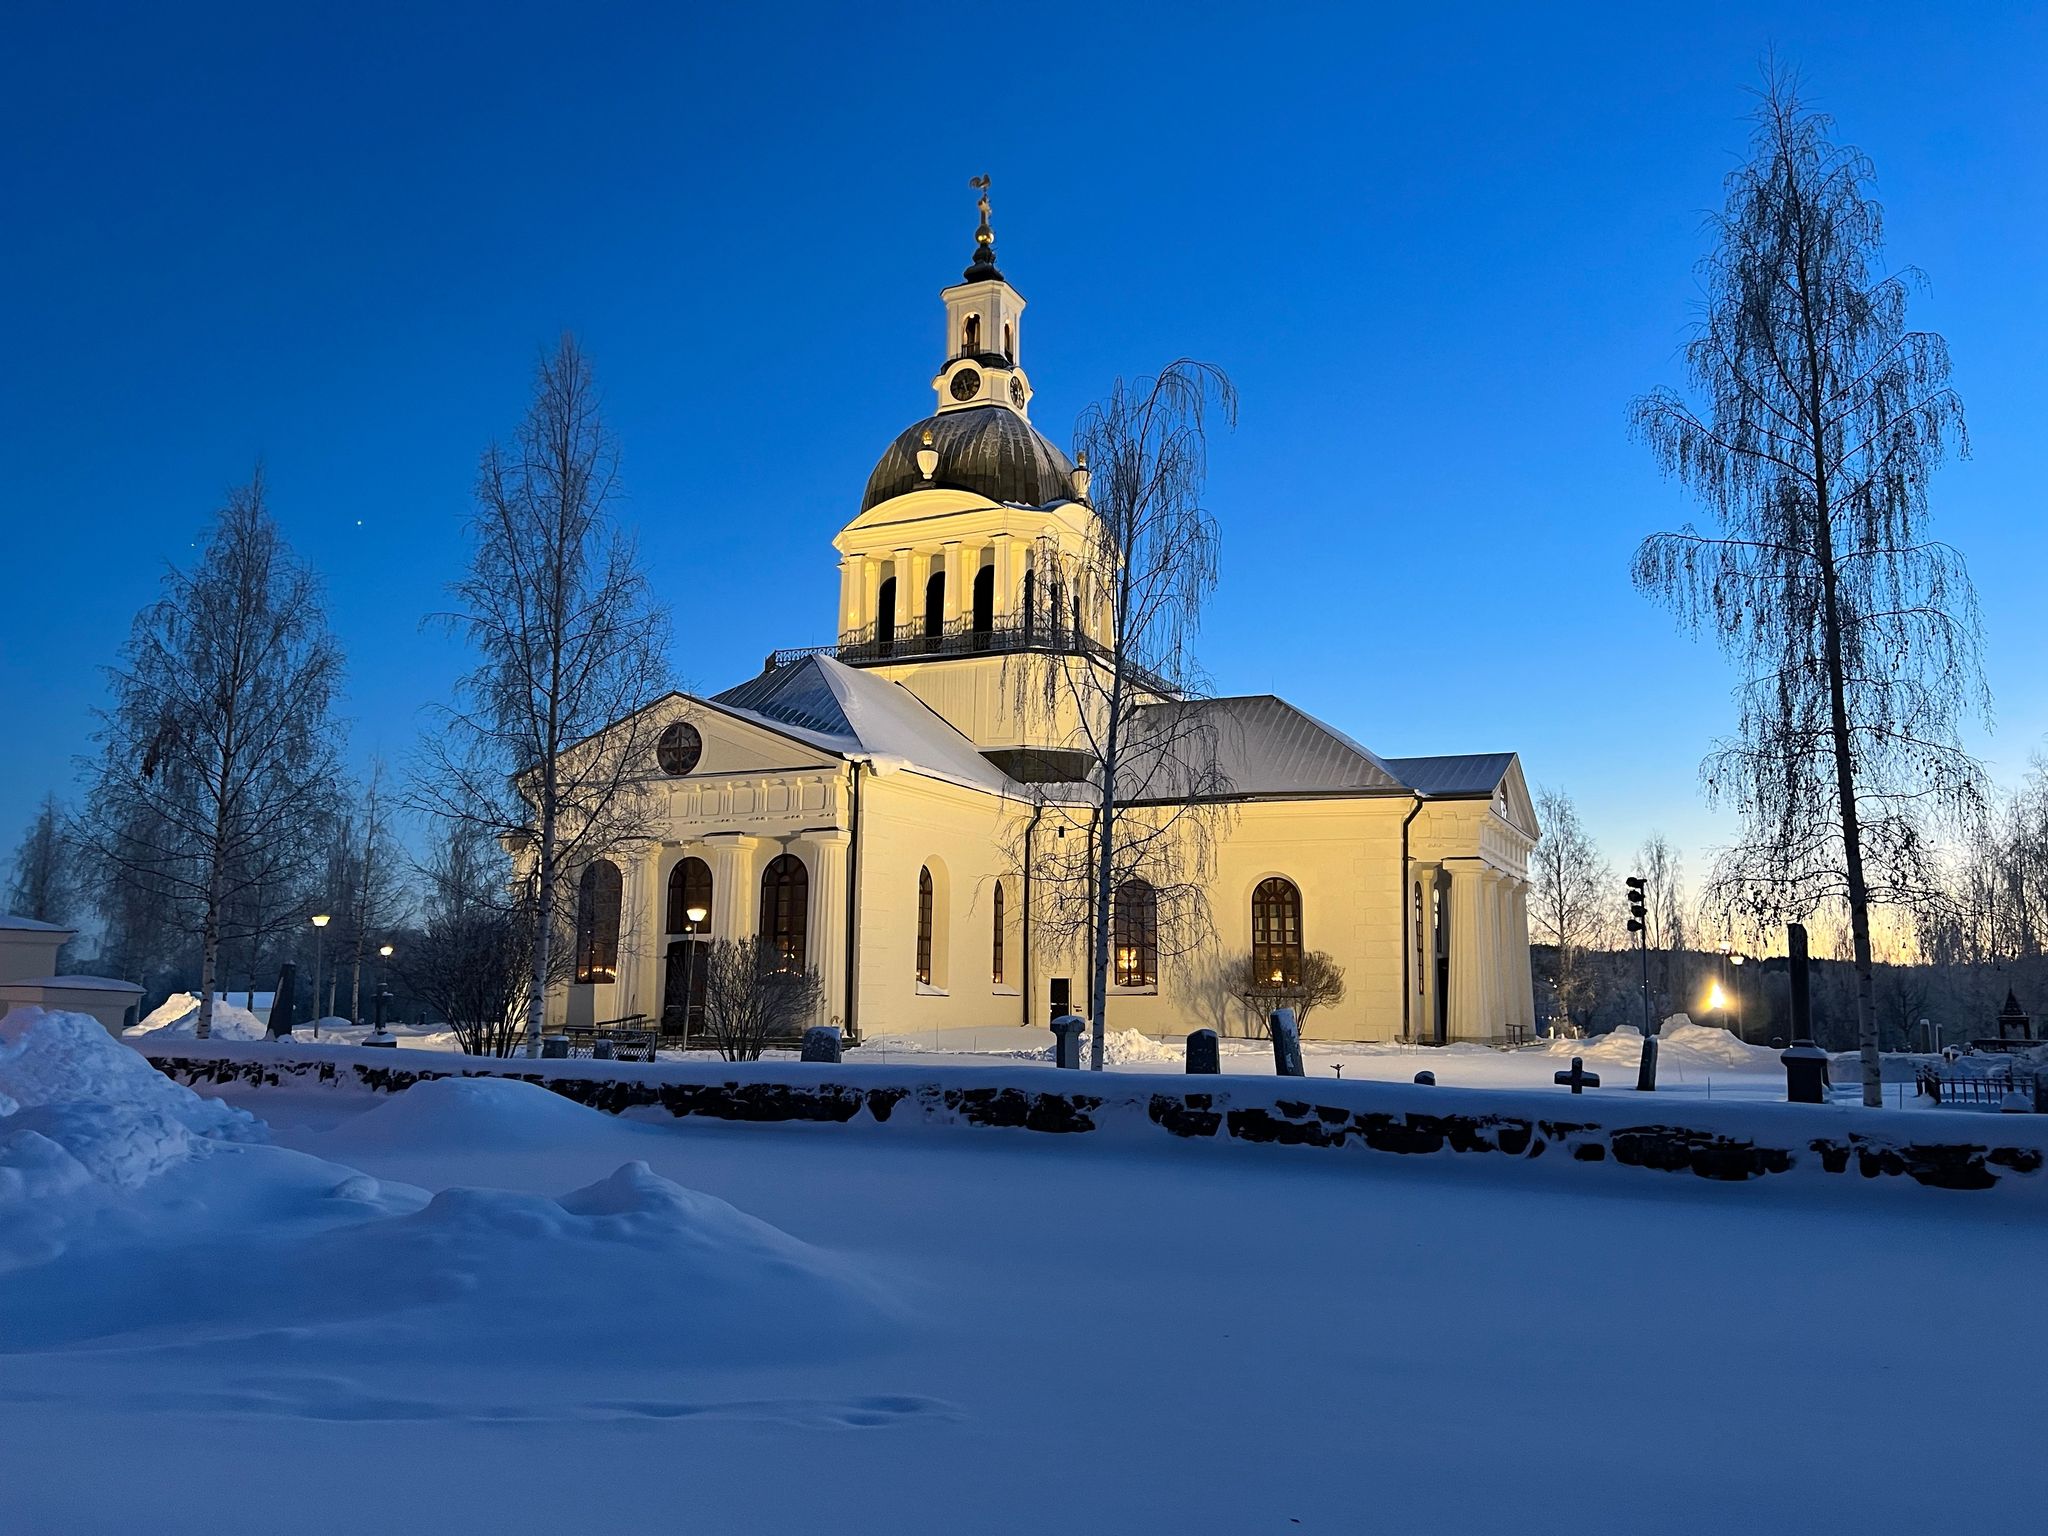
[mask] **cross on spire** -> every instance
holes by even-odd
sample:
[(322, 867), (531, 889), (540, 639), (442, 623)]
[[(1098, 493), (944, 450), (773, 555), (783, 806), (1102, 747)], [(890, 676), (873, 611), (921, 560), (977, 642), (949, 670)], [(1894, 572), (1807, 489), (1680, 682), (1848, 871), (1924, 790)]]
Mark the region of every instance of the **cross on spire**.
[(990, 202), (988, 194), (992, 179), (985, 173), (971, 178), (970, 187), (978, 192), (979, 223), (975, 235), (976, 246), (972, 260), (964, 275), (966, 281), (1002, 280), (1002, 275), (995, 265), (994, 239), (990, 221)]

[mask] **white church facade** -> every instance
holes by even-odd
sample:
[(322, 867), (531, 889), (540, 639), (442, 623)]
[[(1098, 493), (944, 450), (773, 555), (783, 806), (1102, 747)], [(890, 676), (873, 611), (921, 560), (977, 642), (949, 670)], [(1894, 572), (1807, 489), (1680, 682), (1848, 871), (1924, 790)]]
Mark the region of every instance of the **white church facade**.
[[(581, 1023), (684, 1012), (705, 943), (756, 934), (822, 979), (825, 1021), (863, 1037), (1044, 1024), (1059, 1011), (1089, 1012), (1086, 953), (1049, 941), (1044, 916), (1047, 797), (1085, 807), (1090, 764), (1073, 751), (1074, 725), (1026, 705), (1011, 681), (1019, 659), (1055, 651), (1096, 666), (1104, 615), (1092, 594), (1038, 591), (1047, 552), (1080, 548), (1092, 537), (1087, 474), (1033, 426), (1021, 348), (1024, 300), (995, 267), (985, 208), (973, 266), (943, 294), (946, 339), (934, 413), (900, 432), (872, 471), (857, 513), (840, 531), (836, 644), (774, 654), (760, 675), (707, 698), (673, 694), (650, 706), (662, 724), (650, 778), (658, 811), (650, 838), (578, 872), (575, 977), (549, 1001), (554, 1020)], [(1537, 824), (1518, 758), (1509, 752), (1386, 759), (1276, 696), (1202, 700), (1228, 728), (1216, 736), (1229, 805), (1206, 878), (1211, 938), (1195, 952), (1160, 955), (1142, 910), (1144, 889), (1121, 890), (1109, 1024), (1162, 1035), (1223, 1024), (1213, 978), (1232, 961), (1291, 980), (1305, 953), (1323, 951), (1343, 967), (1345, 994), (1307, 1019), (1312, 1038), (1499, 1043), (1534, 1028), (1525, 892)]]

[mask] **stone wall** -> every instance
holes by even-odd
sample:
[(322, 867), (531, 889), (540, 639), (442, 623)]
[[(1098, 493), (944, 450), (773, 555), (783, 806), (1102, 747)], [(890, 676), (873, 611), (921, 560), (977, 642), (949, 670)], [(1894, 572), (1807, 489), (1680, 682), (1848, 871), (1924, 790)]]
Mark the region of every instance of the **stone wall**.
[(643, 1064), (477, 1059), (442, 1053), (218, 1042), (152, 1045), (144, 1054), (164, 1073), (195, 1088), (396, 1092), (433, 1077), (503, 1076), (533, 1083), (602, 1112), (657, 1108), (673, 1116), (762, 1123), (794, 1121), (907, 1130), (925, 1127), (991, 1128), (1057, 1135), (1308, 1149), (1334, 1154), (1432, 1158), (1760, 1183), (1795, 1178), (1845, 1187), (1910, 1183), (1942, 1190), (1991, 1190), (2038, 1198), (2048, 1193), (2048, 1119), (1931, 1110), (1872, 1111), (1842, 1106), (1676, 1103), (1621, 1092), (1604, 1098), (1298, 1079), (1059, 1074), (1033, 1067), (958, 1068), (703, 1062)]

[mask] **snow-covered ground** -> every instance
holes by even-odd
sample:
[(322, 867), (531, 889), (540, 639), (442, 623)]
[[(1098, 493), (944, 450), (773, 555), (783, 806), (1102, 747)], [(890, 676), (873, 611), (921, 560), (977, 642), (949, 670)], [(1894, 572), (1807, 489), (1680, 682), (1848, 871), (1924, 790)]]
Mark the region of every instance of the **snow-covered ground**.
[(1958, 1317), (2032, 1293), (2048, 1253), (2037, 1201), (1874, 1183), (1721, 1184), (1609, 1167), (1332, 1156), (1310, 1150), (997, 1132), (615, 1120), (518, 1081), (440, 1080), (391, 1098), (326, 1089), (252, 1092), (242, 1113), (169, 1083), (100, 1031), (18, 1012), (0, 1025), (0, 1529), (30, 1532), (705, 1531), (1232, 1533), (1377, 1530), (1926, 1532), (2024, 1529), (2027, 1498), (1964, 1496), (1956, 1476), (1985, 1470), (1984, 1426), (2030, 1422), (2048, 1365), (2041, 1329), (1998, 1327), (1993, 1348), (1942, 1348)]

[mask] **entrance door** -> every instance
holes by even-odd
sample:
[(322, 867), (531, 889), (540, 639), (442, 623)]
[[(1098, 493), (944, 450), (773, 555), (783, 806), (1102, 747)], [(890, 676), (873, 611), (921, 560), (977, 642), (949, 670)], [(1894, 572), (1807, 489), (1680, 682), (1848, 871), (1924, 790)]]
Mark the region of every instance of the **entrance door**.
[(705, 944), (685, 937), (670, 940), (666, 955), (661, 1030), (663, 1034), (696, 1036), (701, 1033), (704, 1015), (703, 998), (707, 957)]
[(1051, 979), (1049, 985), (1050, 1017), (1055, 1019), (1071, 1013), (1071, 987), (1069, 978), (1057, 977)]
[(1435, 925), (1434, 961), (1436, 983), (1435, 988), (1433, 1031), (1435, 1045), (1448, 1044), (1448, 1007), (1450, 992), (1450, 905), (1447, 891), (1440, 882), (1434, 891)]

